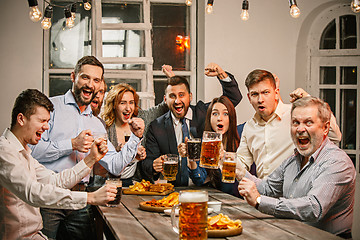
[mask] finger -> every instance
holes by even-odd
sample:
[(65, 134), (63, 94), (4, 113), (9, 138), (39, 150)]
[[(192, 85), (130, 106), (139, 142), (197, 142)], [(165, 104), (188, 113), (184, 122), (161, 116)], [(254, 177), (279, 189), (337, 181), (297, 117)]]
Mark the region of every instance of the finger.
[(84, 130), (80, 133), (84, 133), (82, 134), (86, 135), (92, 136), (92, 133), (90, 129), (85, 129), (87, 130)]

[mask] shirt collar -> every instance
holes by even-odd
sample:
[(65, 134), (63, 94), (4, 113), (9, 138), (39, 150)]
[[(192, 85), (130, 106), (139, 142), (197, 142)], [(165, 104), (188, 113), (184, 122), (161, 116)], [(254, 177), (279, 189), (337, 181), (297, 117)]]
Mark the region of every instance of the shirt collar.
[(279, 120), (281, 120), (286, 112), (287, 110), (286, 106), (285, 105), (282, 101), (283, 100), (279, 100), (278, 104), (276, 108), (272, 117), (266, 122), (256, 113), (255, 113), (253, 117), (254, 121), (260, 125), (264, 125), (268, 122), (272, 121), (275, 118), (279, 118)]
[[(190, 106), (189, 106), (188, 110), (184, 118), (187, 119), (191, 121), (193, 116), (193, 111)], [(176, 118), (172, 112), (170, 111), (173, 122), (177, 127), (178, 123), (179, 125), (180, 119)]]
[[(74, 105), (78, 110), (80, 113), (80, 110), (72, 92), (70, 88), (66, 93), (65, 95), (65, 99), (64, 101), (67, 106), (67, 104), (70, 105)], [(80, 114), (88, 115), (92, 115), (92, 110), (90, 104), (86, 106), (85, 110)]]
[(9, 128), (6, 128), (3, 134), (3, 135), (18, 152), (25, 151), (30, 153), (31, 152), (30, 148), (26, 145), (25, 149), (24, 147), (19, 140), (11, 131)]

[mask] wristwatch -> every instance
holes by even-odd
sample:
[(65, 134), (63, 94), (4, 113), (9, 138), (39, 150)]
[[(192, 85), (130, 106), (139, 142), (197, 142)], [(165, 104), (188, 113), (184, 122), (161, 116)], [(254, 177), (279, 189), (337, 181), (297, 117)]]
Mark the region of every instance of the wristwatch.
[(256, 203), (255, 207), (257, 210), (261, 201), (261, 196), (260, 196), (256, 198)]

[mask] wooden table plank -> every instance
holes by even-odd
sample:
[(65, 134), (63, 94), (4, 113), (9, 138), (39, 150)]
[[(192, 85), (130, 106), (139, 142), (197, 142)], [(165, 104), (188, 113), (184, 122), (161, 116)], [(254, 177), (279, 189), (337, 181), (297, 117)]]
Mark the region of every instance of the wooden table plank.
[[(215, 189), (207, 189), (209, 193), (209, 201), (222, 201), (221, 213), (228, 215), (232, 220), (239, 219), (242, 221), (243, 231), (242, 235), (224, 238), (215, 238), (218, 239), (227, 239), (231, 240), (244, 239), (252, 240), (285, 239), (324, 239), (328, 240), (335, 239), (341, 239), (334, 235), (310, 226), (296, 220), (288, 219), (277, 219), (270, 215), (263, 214), (249, 205), (242, 199), (221, 192)], [(148, 201), (152, 199), (160, 200), (164, 196), (151, 196), (123, 195), (122, 200), (122, 205), (116, 208), (98, 207), (101, 215), (117, 239), (160, 239), (158, 240), (178, 239), (178, 235), (172, 229), (170, 217), (162, 213), (150, 212), (139, 209), (139, 203), (143, 201)], [(209, 216), (213, 216), (220, 213), (213, 213)], [(176, 191), (183, 189), (177, 187)]]

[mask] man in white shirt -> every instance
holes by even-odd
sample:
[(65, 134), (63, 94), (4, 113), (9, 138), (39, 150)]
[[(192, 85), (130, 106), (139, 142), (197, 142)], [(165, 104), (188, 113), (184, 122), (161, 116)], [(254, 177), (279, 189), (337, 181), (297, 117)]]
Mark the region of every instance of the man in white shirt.
[(72, 187), (83, 178), (89, 174), (94, 163), (100, 160), (108, 151), (106, 143), (103, 139), (97, 139), (91, 147), (90, 153), (85, 158), (72, 168), (63, 171), (57, 174), (41, 165), (38, 161), (31, 156), (31, 151), (27, 144), (37, 144), (41, 138), (41, 134), (49, 128), (48, 122), (50, 118), (50, 111), (53, 111), (53, 105), (47, 97), (36, 89), (29, 89), (22, 92), (16, 99), (12, 113), (11, 129), (6, 129), (0, 139), (0, 239), (48, 239), (45, 235), (40, 232), (42, 228), (42, 220), (39, 207), (45, 207), (69, 209), (79, 209), (84, 208), (87, 204), (102, 205), (115, 199), (116, 193), (116, 187), (109, 185), (103, 187), (97, 191), (92, 193), (71, 191), (67, 189)]
[[(252, 164), (256, 163), (256, 173), (258, 178), (265, 178), (275, 170), (282, 162), (293, 154), (294, 145), (291, 139), (290, 132), (290, 116), (291, 104), (284, 104), (280, 98), (279, 89), (276, 84), (273, 74), (267, 71), (258, 69), (250, 72), (245, 81), (245, 84), (248, 90), (248, 99), (256, 112), (252, 118), (245, 124), (237, 154), (241, 164), (249, 171)], [(331, 114), (329, 138), (337, 144), (341, 139), (341, 133), (336, 123), (335, 117)], [(302, 89), (298, 89), (290, 94), (291, 102), (295, 100), (310, 95)]]

